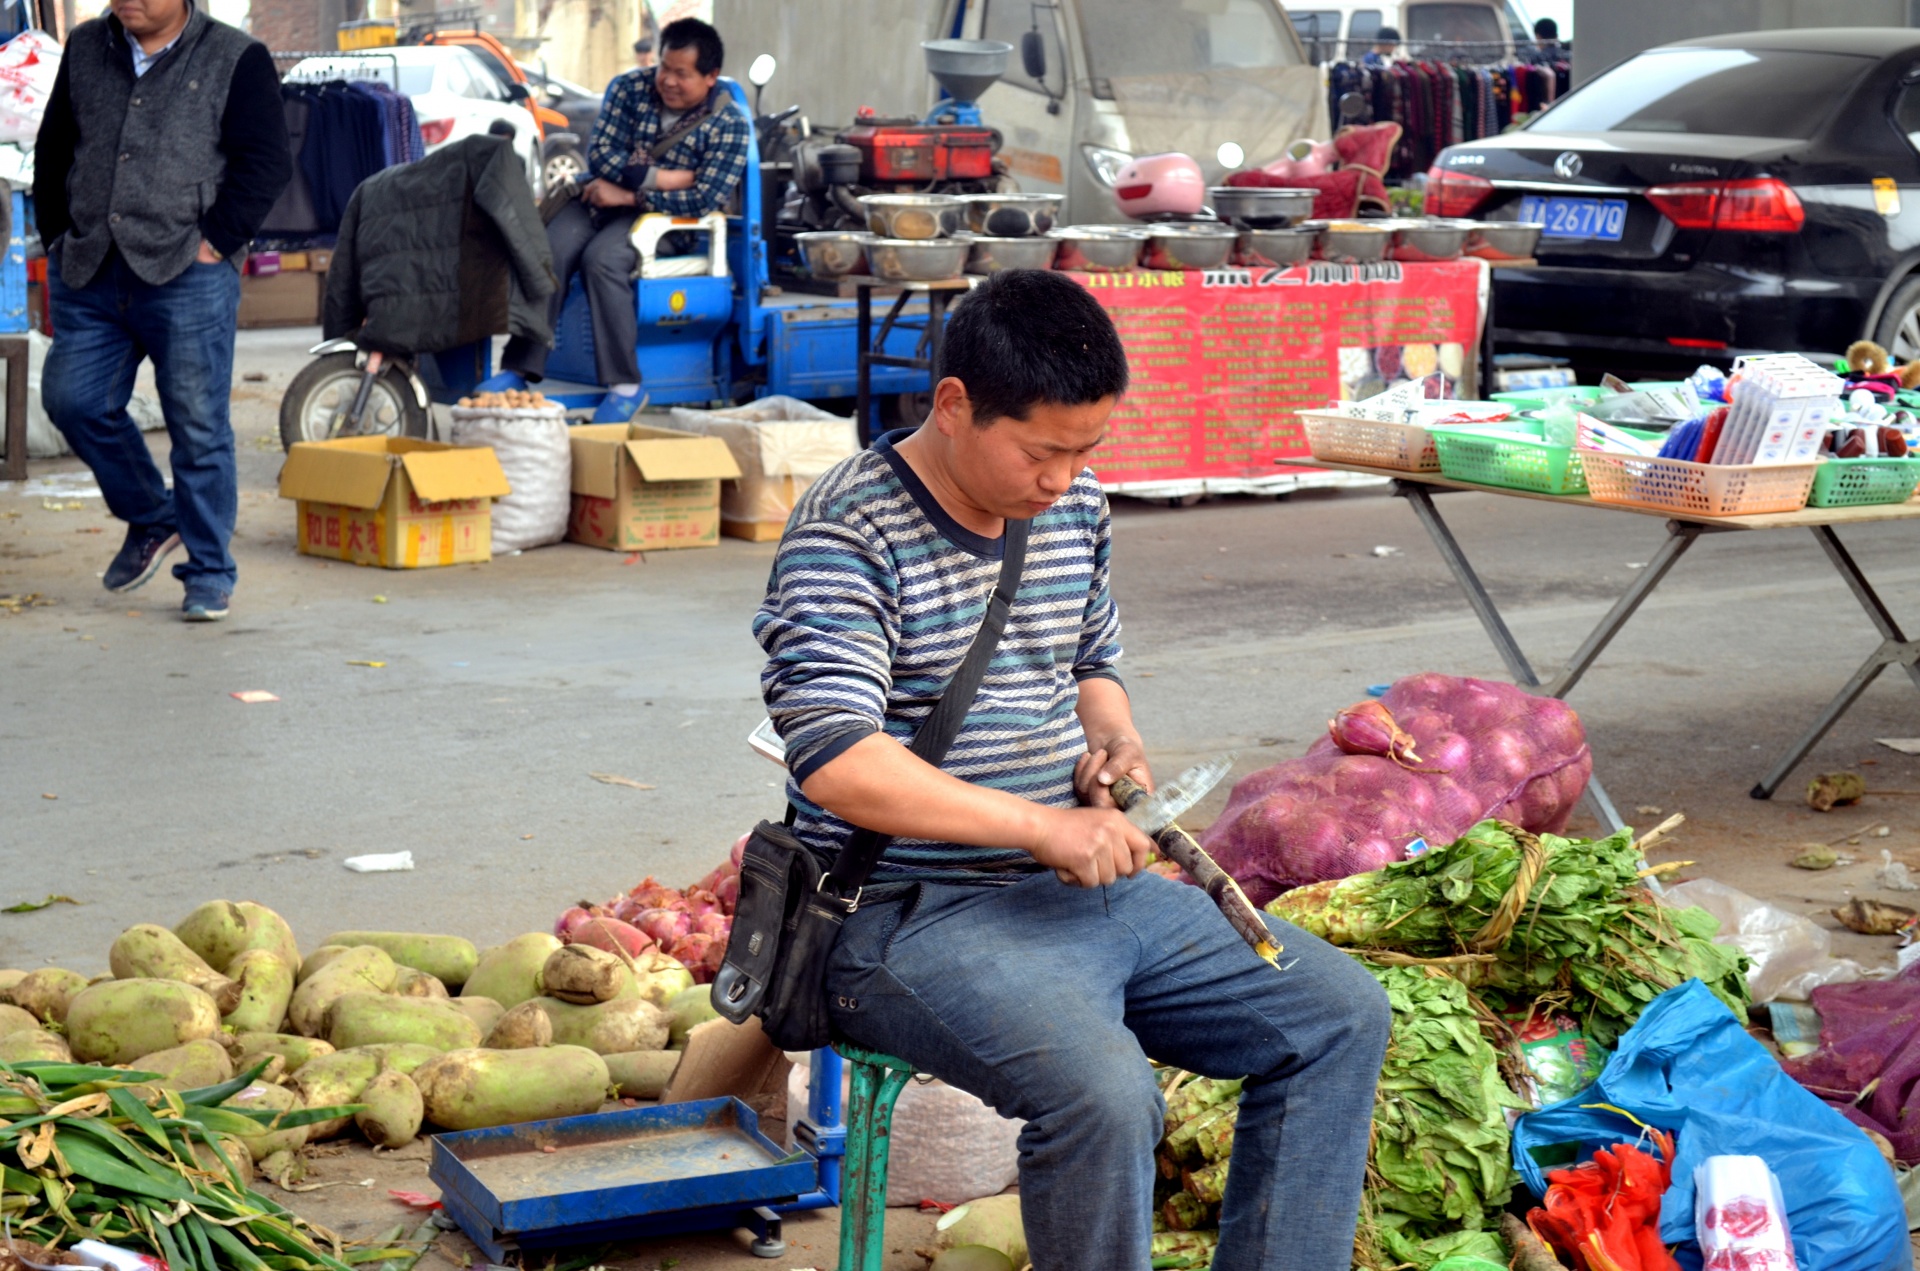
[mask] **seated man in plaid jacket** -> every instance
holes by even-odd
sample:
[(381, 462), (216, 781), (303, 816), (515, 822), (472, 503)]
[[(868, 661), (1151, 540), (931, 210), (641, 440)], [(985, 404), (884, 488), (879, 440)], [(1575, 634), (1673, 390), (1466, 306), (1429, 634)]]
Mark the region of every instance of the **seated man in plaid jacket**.
[[(717, 82), (725, 51), (717, 30), (704, 22), (689, 17), (668, 24), (660, 34), (660, 64), (624, 73), (609, 84), (587, 153), (591, 179), (547, 226), (558, 281), (551, 312), (556, 327), (573, 272), (584, 268), (599, 382), (611, 389), (594, 416), (595, 422), (625, 422), (642, 401), (636, 349), (638, 329), (632, 279), (639, 261), (628, 236), (637, 214), (650, 211), (691, 218), (722, 209), (742, 177), (753, 136), (751, 121)], [(480, 391), (519, 388), (542, 378), (548, 349), (517, 336), (505, 346), (501, 373), (477, 386)]]

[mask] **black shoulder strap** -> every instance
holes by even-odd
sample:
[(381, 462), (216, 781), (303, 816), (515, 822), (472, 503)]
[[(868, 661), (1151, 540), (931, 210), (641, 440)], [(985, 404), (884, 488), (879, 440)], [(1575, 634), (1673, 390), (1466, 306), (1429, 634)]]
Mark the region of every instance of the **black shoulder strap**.
[[(940, 765), (962, 726), (1002, 636), (1019, 586), (1030, 522), (1010, 519), (1005, 523), (1004, 554), (999, 578), (988, 604), (985, 618), (954, 676), (915, 734), (910, 749), (917, 757), (934, 766)], [(877, 865), (890, 838), (866, 829), (856, 829), (838, 854), (829, 872), (835, 889), (843, 899), (855, 895)]]

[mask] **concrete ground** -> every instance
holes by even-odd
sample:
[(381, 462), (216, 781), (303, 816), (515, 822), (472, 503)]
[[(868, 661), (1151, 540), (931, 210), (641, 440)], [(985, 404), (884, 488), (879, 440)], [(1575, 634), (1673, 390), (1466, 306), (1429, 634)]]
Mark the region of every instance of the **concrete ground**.
[[(242, 491), (234, 616), (210, 627), (179, 622), (179, 584), (164, 576), (131, 596), (109, 596), (97, 582), (121, 535), (97, 501), (0, 488), (0, 596), (39, 598), (0, 606), (0, 906), (62, 893), (81, 903), (0, 916), (0, 965), (103, 971), (112, 935), (135, 921), (174, 922), (205, 898), (259, 899), (285, 914), (308, 946), (340, 927), (444, 929), (485, 944), (548, 925), (567, 904), (627, 889), (649, 874), (683, 885), (714, 866), (738, 833), (781, 808), (777, 769), (744, 745), (759, 710), (759, 652), (748, 631), (774, 548), (725, 539), (718, 548), (629, 557), (567, 544), (479, 565), (413, 572), (367, 570), (295, 555), (292, 505), (276, 498), (278, 399), (314, 332), (242, 332), (235, 397)], [(1841, 932), (1824, 911), (1853, 893), (1872, 893), (1881, 848), (1920, 869), (1920, 760), (1875, 744), (1875, 738), (1920, 736), (1920, 699), (1903, 674), (1883, 676), (1769, 803), (1746, 792), (1873, 647), (1877, 637), (1809, 534), (1774, 532), (1709, 536), (1684, 560), (1574, 693), (1602, 776), (1624, 814), (1643, 827), (1679, 810), (1689, 823), (1657, 852), (1834, 927), (1837, 951), (1890, 962), (1893, 941)], [(1505, 678), (1502, 667), (1437, 554), (1404, 505), (1378, 490), (1165, 507), (1115, 500), (1116, 589), (1125, 617), (1126, 675), (1157, 772), (1234, 749), (1241, 774), (1301, 752), (1364, 687), (1422, 670)], [(1462, 493), (1441, 507), (1538, 666), (1566, 657), (1663, 539), (1658, 519)], [(1881, 524), (1844, 534), (1894, 612), (1912, 621), (1920, 564), (1912, 527)], [(626, 1249), (621, 1265), (748, 1266), (723, 1236)], [(1822, 816), (1797, 797), (1813, 773), (1857, 765), (1881, 796)], [(327, 1211), (357, 1192), (365, 1235), (401, 1222), (381, 1184), (300, 1198)], [(1816, 875), (1785, 864), (1806, 842), (1839, 842), (1862, 862)], [(831, 1265), (829, 1217), (795, 1224), (807, 1236), (779, 1266)], [(406, 848), (418, 863), (411, 874), (350, 874), (343, 857)], [(899, 1210), (898, 1267), (913, 1266), (926, 1221)], [(33, 463), (35, 479), (83, 470), (68, 460)], [(1204, 825), (1225, 801), (1224, 785), (1189, 821)], [(280, 702), (245, 706), (229, 694), (255, 688)], [(653, 789), (601, 783), (592, 772), (631, 778)]]

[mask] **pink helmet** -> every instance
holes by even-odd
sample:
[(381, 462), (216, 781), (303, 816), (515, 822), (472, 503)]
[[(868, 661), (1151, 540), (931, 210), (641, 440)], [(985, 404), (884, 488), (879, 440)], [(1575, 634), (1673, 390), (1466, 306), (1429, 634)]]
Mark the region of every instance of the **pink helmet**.
[(1197, 215), (1205, 205), (1207, 191), (1201, 169), (1194, 159), (1181, 152), (1136, 157), (1121, 169), (1114, 182), (1115, 193), (1121, 210), (1130, 217), (1140, 218), (1158, 214)]

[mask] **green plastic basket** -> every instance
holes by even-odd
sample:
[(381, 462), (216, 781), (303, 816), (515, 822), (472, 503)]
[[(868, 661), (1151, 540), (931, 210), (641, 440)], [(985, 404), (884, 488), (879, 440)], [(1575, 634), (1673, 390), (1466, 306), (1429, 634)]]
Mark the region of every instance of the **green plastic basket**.
[(1544, 410), (1555, 401), (1567, 401), (1577, 407), (1600, 398), (1605, 392), (1597, 386), (1566, 386), (1558, 387), (1498, 392), (1491, 395), (1490, 400), (1508, 404), (1518, 411), (1535, 411)]
[(1817, 466), (1807, 505), (1817, 507), (1838, 507), (1902, 503), (1911, 499), (1920, 480), (1920, 458), (1853, 458), (1825, 460)]
[[(1514, 434), (1529, 433), (1538, 438), (1543, 436), (1543, 425), (1537, 421), (1516, 418), (1496, 425), (1449, 425), (1431, 427), (1442, 475), (1457, 481), (1555, 495), (1583, 495), (1589, 491), (1579, 452), (1572, 447), (1549, 444), (1544, 440), (1529, 440)], [(1659, 435), (1635, 430), (1623, 430), (1637, 437), (1650, 438)]]

